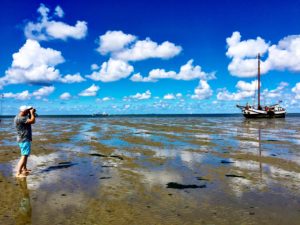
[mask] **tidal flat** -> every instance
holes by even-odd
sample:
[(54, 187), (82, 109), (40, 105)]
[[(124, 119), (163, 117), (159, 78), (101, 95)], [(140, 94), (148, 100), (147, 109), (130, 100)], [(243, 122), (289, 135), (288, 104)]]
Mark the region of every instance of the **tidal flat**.
[(0, 127), (0, 224), (11, 225), (37, 225), (126, 224), (166, 225), (199, 224), (300, 224), (300, 117), (288, 117), (284, 119), (270, 119), (248, 120), (241, 117), (223, 117), (136, 117), (68, 118), (38, 118), (33, 128), (32, 154), (29, 158), (28, 166), (33, 172), (25, 179), (15, 179), (15, 168), (20, 155), (16, 141), (16, 135), (12, 118), (2, 119)]

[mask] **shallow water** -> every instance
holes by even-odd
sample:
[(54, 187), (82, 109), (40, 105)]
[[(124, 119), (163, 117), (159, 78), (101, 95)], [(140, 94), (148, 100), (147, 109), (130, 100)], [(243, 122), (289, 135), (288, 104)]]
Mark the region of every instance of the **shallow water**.
[(295, 117), (273, 120), (249, 120), (239, 117), (107, 117), (103, 118), (39, 118), (33, 128), (33, 147), (28, 166), (34, 171), (25, 179), (15, 179), (13, 175), (19, 155), (19, 151), (15, 142), (15, 133), (11, 119), (4, 119), (0, 126), (0, 188), (5, 191), (0, 191), (0, 224), (179, 224), (299, 224), (300, 218), (300, 117)]

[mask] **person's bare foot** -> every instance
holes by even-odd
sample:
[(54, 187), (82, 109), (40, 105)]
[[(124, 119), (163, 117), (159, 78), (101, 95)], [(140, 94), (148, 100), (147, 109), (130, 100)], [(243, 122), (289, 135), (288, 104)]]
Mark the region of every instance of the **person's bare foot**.
[(23, 178), (28, 177), (26, 175), (21, 173), (22, 174), (16, 174), (16, 178)]
[(33, 170), (28, 169), (24, 169), (23, 168), (22, 173), (27, 175)]

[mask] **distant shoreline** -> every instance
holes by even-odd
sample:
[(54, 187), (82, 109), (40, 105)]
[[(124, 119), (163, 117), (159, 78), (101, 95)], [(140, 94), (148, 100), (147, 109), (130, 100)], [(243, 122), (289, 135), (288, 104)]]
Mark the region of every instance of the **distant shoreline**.
[[(101, 115), (83, 114), (55, 115), (40, 115), (37, 117), (44, 118), (91, 118), (95, 118), (116, 117), (243, 117), (241, 113), (235, 113), (221, 114), (217, 114), (211, 113), (213, 114), (121, 114)], [(287, 114), (287, 117), (296, 117), (300, 116), (300, 113), (291, 113)], [(0, 118), (11, 118), (15, 116), (16, 115), (0, 115)]]

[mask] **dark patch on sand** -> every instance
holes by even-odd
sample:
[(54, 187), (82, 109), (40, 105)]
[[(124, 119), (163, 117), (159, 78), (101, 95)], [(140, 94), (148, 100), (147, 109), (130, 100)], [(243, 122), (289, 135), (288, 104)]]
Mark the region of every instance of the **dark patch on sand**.
[(116, 155), (110, 155), (110, 157), (117, 158), (121, 160), (124, 160), (124, 158), (120, 156)]
[(209, 181), (209, 179), (202, 177), (197, 177), (196, 176), (197, 180), (204, 181)]
[(77, 165), (77, 163), (67, 162), (62, 162), (57, 165), (55, 166), (50, 166), (47, 168), (41, 171), (42, 173), (45, 172), (49, 172), (54, 170), (65, 169), (71, 167), (75, 165)]
[(167, 188), (179, 189), (183, 189), (192, 188), (192, 189), (199, 188), (206, 188), (206, 185), (201, 185), (189, 184), (187, 185), (181, 184), (174, 182), (170, 182), (168, 183), (167, 184)]
[(97, 153), (92, 153), (88, 155), (99, 157), (107, 157), (109, 156)]
[(234, 163), (236, 162), (225, 160), (221, 160), (220, 163), (225, 164), (229, 164)]
[(73, 163), (69, 161), (65, 161), (67, 162), (60, 162), (57, 164), (62, 165), (68, 165)]
[(111, 179), (113, 177), (101, 177), (98, 179)]
[(229, 174), (224, 175), (227, 177), (240, 178), (246, 179), (246, 177), (241, 175)]
[(88, 155), (99, 157), (108, 157), (117, 158), (121, 160), (125, 160), (124, 159), (122, 156), (116, 155), (107, 155), (96, 153), (92, 153)]

